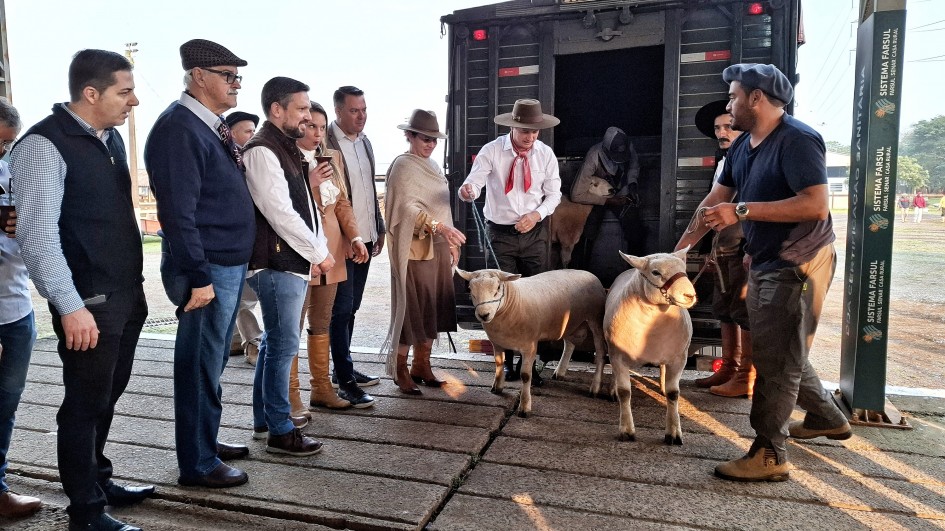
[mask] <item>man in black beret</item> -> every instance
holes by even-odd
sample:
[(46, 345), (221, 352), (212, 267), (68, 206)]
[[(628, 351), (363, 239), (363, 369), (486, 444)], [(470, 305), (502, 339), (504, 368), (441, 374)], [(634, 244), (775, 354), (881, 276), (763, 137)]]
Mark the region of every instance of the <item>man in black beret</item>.
[(230, 487), (247, 482), (247, 473), (222, 462), (248, 455), (247, 446), (222, 444), (217, 439), (222, 411), (220, 379), (228, 358), (235, 317), (255, 237), (254, 207), (245, 181), (242, 155), (221, 115), (236, 106), (241, 77), (237, 68), (248, 64), (220, 44), (196, 38), (179, 47), (187, 87), (178, 101), (173, 102), (159, 117), (151, 131), (145, 149), (145, 161), (157, 202), (158, 216), (163, 232), (162, 280), (170, 301), (179, 306), (174, 366), (175, 437), (180, 476), (178, 482), (185, 486)]
[[(729, 85), (729, 110), (733, 118), (733, 128), (747, 132), (733, 142), (717, 185), (710, 192), (703, 222), (716, 232), (742, 221), (750, 263), (748, 286), (748, 304), (754, 362), (757, 372), (750, 421), (756, 436), (746, 456), (716, 466), (715, 473), (720, 478), (739, 481), (786, 481), (792, 466), (787, 460), (786, 437), (808, 439), (822, 436), (839, 440), (853, 436), (848, 422), (823, 386), (808, 358), (823, 304), (836, 267), (835, 240), (829, 208), (824, 143), (818, 132), (787, 114), (783, 108), (793, 100), (793, 89), (784, 74), (772, 65), (736, 64), (723, 70), (723, 78)], [(807, 411), (804, 420), (788, 424), (795, 404)], [(738, 203), (731, 203), (737, 191)]]

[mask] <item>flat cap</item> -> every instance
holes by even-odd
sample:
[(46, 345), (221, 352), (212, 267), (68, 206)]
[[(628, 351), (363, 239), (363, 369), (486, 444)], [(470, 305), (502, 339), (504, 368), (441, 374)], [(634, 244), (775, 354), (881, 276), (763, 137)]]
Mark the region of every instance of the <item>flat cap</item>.
[(193, 68), (200, 68), (220, 66), (234, 66), (238, 67), (247, 66), (248, 62), (238, 57), (229, 50), (223, 46), (211, 41), (203, 39), (193, 39), (186, 42), (180, 46), (180, 52), (182, 64), (184, 70), (189, 70)]
[(254, 127), (258, 126), (260, 118), (257, 115), (245, 112), (239, 111), (235, 111), (226, 116), (225, 120), (227, 124), (227, 126), (232, 128), (235, 124), (244, 121), (251, 121), (254, 123)]
[(792, 85), (786, 76), (776, 67), (770, 64), (741, 63), (729, 66), (722, 73), (723, 79), (727, 84), (737, 80), (743, 85), (752, 89), (756, 88), (761, 90), (768, 95), (788, 104), (793, 100), (794, 93)]

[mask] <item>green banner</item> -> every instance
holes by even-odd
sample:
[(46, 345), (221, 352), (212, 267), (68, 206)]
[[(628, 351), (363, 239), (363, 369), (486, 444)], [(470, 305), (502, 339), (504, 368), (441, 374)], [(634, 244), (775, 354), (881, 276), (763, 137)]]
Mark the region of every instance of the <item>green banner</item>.
[(844, 290), (840, 387), (845, 401), (852, 409), (884, 410), (892, 247), (895, 217), (895, 200), (903, 56), (906, 10), (876, 11), (859, 26), (856, 63), (849, 205)]

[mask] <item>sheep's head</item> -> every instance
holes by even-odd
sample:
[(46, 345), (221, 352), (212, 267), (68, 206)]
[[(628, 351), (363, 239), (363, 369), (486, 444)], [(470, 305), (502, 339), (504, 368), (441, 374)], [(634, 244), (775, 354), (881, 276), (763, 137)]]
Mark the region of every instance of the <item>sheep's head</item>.
[(609, 182), (602, 178), (595, 176), (591, 176), (589, 179), (589, 192), (594, 195), (602, 197), (611, 197), (615, 195), (616, 191)]
[(686, 264), (685, 260), (688, 247), (672, 254), (658, 253), (642, 257), (631, 256), (620, 252), (620, 256), (638, 271), (644, 280), (644, 288), (645, 298), (655, 304), (672, 304), (688, 309), (695, 305), (697, 300), (694, 286), (686, 275)]
[(505, 296), (505, 283), (522, 277), (518, 274), (512, 274), (494, 269), (485, 269), (472, 272), (467, 272), (457, 268), (457, 273), (464, 279), (468, 281), (471, 299), (475, 307), (476, 318), (483, 323), (490, 323), (503, 304)]

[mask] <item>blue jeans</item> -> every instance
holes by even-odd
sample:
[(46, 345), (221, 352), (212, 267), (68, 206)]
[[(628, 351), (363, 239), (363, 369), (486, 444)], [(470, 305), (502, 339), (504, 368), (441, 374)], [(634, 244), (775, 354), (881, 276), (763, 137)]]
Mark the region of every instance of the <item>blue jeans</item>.
[[(186, 294), (176, 293), (172, 299), (183, 300), (177, 311), (179, 321), (175, 347), (174, 374), (175, 436), (177, 457), (181, 477), (191, 479), (209, 474), (221, 463), (217, 456), (217, 439), (222, 411), (222, 390), (220, 379), (229, 357), (230, 340), (246, 273), (246, 265), (226, 266), (210, 264), (210, 275), (215, 297), (207, 306), (186, 312), (182, 309), (191, 296), (188, 289)], [(170, 297), (172, 284), (165, 278), (165, 287)]]
[(247, 280), (248, 284), (256, 292), (262, 312), (265, 331), (259, 352), (255, 373), (253, 393), (253, 417), (254, 427), (267, 426), (271, 435), (282, 435), (295, 429), (290, 418), (291, 409), (288, 400), (288, 383), (291, 365), (300, 348), (300, 317), (308, 285), (306, 280), (293, 274), (264, 268)]
[(32, 350), (36, 337), (34, 314), (32, 310), (28, 315), (12, 323), (0, 325), (0, 343), (3, 349), (0, 359), (0, 493), (10, 490), (5, 481), (5, 473), (7, 466), (6, 456), (10, 445), (16, 412), (25, 384)]
[[(370, 266), (371, 260), (362, 264), (358, 264), (349, 259), (345, 261), (347, 280), (338, 284), (335, 301), (333, 307), (329, 333), (331, 355), (334, 368), (334, 373), (339, 383), (346, 383), (353, 380), (353, 361), (350, 354), (351, 339), (353, 334), (355, 315), (361, 304)], [(373, 243), (365, 242), (370, 257), (373, 250)]]

